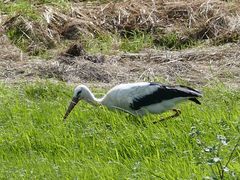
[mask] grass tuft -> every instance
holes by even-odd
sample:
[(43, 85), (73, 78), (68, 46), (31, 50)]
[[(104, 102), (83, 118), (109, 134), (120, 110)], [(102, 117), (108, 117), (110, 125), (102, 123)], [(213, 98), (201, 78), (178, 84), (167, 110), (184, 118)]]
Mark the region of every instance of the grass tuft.
[(157, 47), (164, 47), (170, 49), (180, 49), (191, 48), (199, 44), (200, 42), (200, 40), (197, 40), (190, 37), (184, 37), (186, 38), (180, 37), (179, 36), (179, 35), (175, 33), (171, 33), (167, 34), (158, 36), (160, 37), (155, 37), (153, 41), (154, 45)]
[(142, 32), (128, 32), (128, 33), (132, 34), (127, 36), (129, 37), (125, 37), (121, 39), (120, 51), (121, 50), (127, 52), (138, 52), (145, 48), (148, 48), (153, 47), (153, 39), (152, 35)]

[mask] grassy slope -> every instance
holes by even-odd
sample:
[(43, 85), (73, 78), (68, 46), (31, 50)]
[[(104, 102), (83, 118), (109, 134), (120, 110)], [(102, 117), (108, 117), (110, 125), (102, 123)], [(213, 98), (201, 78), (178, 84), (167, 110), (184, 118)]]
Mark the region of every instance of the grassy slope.
[[(66, 124), (62, 123), (62, 116), (70, 100), (72, 89), (62, 84), (42, 83), (31, 85), (21, 85), (21, 87), (9, 87), (0, 84), (0, 168), (0, 178), (41, 178), (53, 179), (57, 178), (100, 179), (115, 179), (142, 178), (147, 179), (152, 178), (175, 179), (180, 177), (184, 179), (200, 179), (207, 176), (214, 177), (214, 171), (218, 177), (217, 167), (218, 163), (214, 163), (211, 158), (218, 157), (222, 158), (222, 164), (226, 164), (232, 150), (239, 136), (240, 120), (240, 92), (231, 90), (221, 86), (209, 89), (204, 89), (205, 96), (202, 100), (202, 107), (191, 103), (185, 103), (181, 105), (182, 115), (175, 119), (156, 125), (152, 125), (150, 116), (144, 119), (144, 123), (140, 123), (124, 114), (111, 112), (102, 108), (92, 108), (84, 103), (80, 104), (71, 114)], [(240, 177), (240, 153), (238, 148), (229, 164), (230, 171), (225, 173), (224, 177)], [(220, 135), (226, 137), (228, 145), (222, 145), (218, 153), (218, 148), (222, 143), (216, 138)], [(223, 144), (225, 139), (221, 137)]]

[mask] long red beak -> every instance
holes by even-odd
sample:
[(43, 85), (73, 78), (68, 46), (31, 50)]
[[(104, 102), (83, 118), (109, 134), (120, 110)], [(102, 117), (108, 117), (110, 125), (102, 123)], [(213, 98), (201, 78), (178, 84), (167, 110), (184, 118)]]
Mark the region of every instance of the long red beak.
[(63, 120), (65, 121), (68, 116), (75, 106), (79, 101), (80, 100), (76, 97), (73, 97), (71, 102), (70, 105), (69, 105), (67, 110), (64, 116)]

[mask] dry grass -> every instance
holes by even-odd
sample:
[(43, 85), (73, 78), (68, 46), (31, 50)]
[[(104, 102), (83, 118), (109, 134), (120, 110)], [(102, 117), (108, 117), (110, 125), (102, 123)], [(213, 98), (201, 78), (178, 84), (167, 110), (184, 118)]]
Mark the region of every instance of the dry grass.
[(150, 33), (156, 39), (157, 45), (161, 39), (159, 39), (162, 35), (172, 33), (176, 34), (179, 42), (183, 43), (197, 40), (210, 39), (216, 44), (222, 44), (230, 42), (238, 42), (240, 31), (239, 23), (240, 19), (238, 13), (240, 9), (240, 2), (236, 1), (228, 2), (217, 0), (208, 1), (204, 0), (198, 1), (174, 1), (168, 0), (169, 1), (159, 0), (161, 1), (150, 0), (144, 1), (134, 0), (129, 1), (113, 2), (102, 4), (95, 2), (83, 2), (73, 3), (69, 11), (62, 11), (55, 7), (49, 5), (36, 8), (42, 15), (42, 20), (37, 22), (29, 19), (23, 15), (19, 14), (4, 21), (3, 26), (15, 43), (24, 44), (25, 50), (32, 54), (36, 54), (47, 49), (55, 47), (55, 45), (65, 39), (76, 40), (80, 40), (89, 37), (95, 37), (106, 32), (116, 33), (124, 36), (129, 36), (129, 32), (143, 32)]
[(59, 42), (59, 34), (45, 24), (44, 23), (32, 21), (23, 16), (18, 14), (18, 15), (11, 18), (3, 24), (4, 27), (7, 33), (9, 38), (18, 46), (25, 51), (30, 52), (31, 55), (37, 55), (41, 52), (51, 48), (55, 47), (56, 43)]
[(1, 43), (0, 58), (1, 56), (0, 61), (2, 62), (6, 61), (6, 63), (9, 61), (19, 61), (26, 60), (26, 56), (22, 53), (22, 51), (12, 44), (11, 43), (7, 37), (8, 36), (6, 36), (2, 34), (1, 36), (0, 34), (0, 45)]
[(163, 50), (159, 51), (149, 49), (140, 53), (133, 54), (131, 53), (126, 53), (112, 56), (92, 55), (85, 53), (79, 56), (66, 56), (65, 54), (61, 55), (50, 61), (34, 59), (36, 60), (15, 61), (10, 59), (7, 61), (0, 61), (0, 79), (7, 81), (11, 80), (18, 81), (23, 79), (27, 80), (42, 79), (54, 79), (67, 82), (78, 83), (100, 83), (111, 85), (126, 82), (149, 81), (176, 83), (180, 81), (184, 83), (197, 84), (205, 84), (218, 81), (225, 83), (232, 86), (239, 87), (240, 83), (239, 79), (240, 73), (240, 66), (239, 62), (240, 54), (240, 49), (238, 45), (226, 45), (220, 47), (188, 49), (181, 51), (169, 51)]
[[(10, 18), (0, 18), (6, 33), (18, 33), (16, 41), (24, 39), (26, 43), (27, 51), (33, 54), (54, 47), (56, 44), (64, 42), (65, 39), (69, 39), (74, 42), (78, 42), (81, 38), (94, 37), (106, 32), (115, 33), (122, 35), (128, 35), (124, 32), (135, 31), (143, 31), (152, 34), (156, 39), (162, 35), (172, 33), (177, 34), (181, 40), (196, 39), (209, 39), (218, 45), (239, 41), (240, 28), (239, 24), (240, 18), (237, 14), (240, 7), (238, 1), (226, 2), (218, 0), (212, 1), (140, 1), (132, 0), (130, 1), (112, 2), (103, 4), (80, 2), (72, 4), (71, 11), (64, 13), (55, 7), (49, 6), (38, 8), (42, 15), (42, 20), (38, 21), (33, 21), (20, 14)], [(80, 82), (85, 82), (89, 83), (94, 82), (116, 84), (116, 83), (134, 81), (163, 81), (174, 82), (180, 80), (184, 80), (194, 83), (204, 83), (218, 79), (229, 84), (239, 85), (240, 68), (239, 61), (240, 53), (238, 45), (228, 45), (217, 47), (212, 47), (188, 49), (181, 51), (152, 50), (148, 49), (138, 54), (133, 54), (125, 53), (112, 56), (94, 55), (89, 54), (79, 46), (75, 46), (79, 49), (69, 49), (57, 57), (49, 61), (45, 61), (38, 59), (32, 61), (27, 59), (20, 50), (12, 46), (6, 38), (6, 36), (2, 36), (3, 43), (3, 47), (0, 52), (1, 57), (0, 66), (0, 78), (4, 80), (24, 78), (28, 80), (38, 78), (54, 78), (63, 81)]]

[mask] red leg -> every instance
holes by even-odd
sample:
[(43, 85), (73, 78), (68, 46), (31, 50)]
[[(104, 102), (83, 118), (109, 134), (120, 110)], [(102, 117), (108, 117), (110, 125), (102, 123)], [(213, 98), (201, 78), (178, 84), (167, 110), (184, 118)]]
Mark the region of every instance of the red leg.
[(164, 121), (172, 118), (177, 117), (181, 114), (181, 111), (177, 109), (173, 109), (171, 110), (175, 112), (176, 113), (172, 115), (165, 118), (163, 118), (157, 121), (154, 121), (153, 124), (157, 124), (156, 123)]

